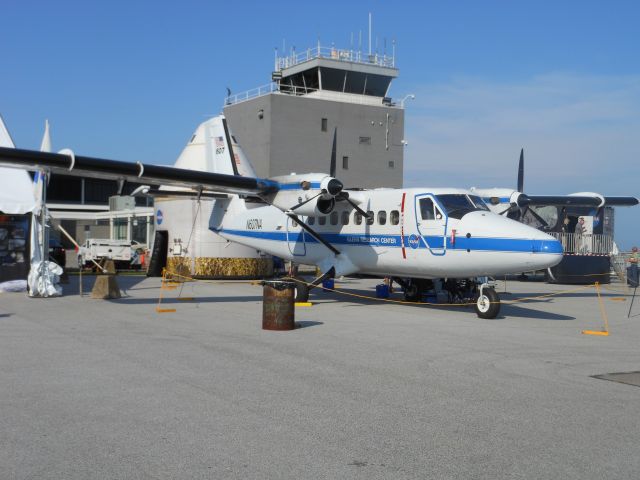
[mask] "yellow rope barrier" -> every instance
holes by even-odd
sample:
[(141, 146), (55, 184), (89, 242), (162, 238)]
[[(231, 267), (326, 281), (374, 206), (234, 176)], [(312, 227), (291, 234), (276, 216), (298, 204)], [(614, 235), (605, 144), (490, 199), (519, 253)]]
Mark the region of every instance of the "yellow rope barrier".
[(594, 285), (596, 290), (597, 295), (601, 313), (602, 317), (604, 321), (604, 329), (600, 331), (584, 330), (582, 332), (583, 334), (592, 335), (609, 336), (608, 319), (601, 296), (600, 291), (599, 284), (597, 281)]
[(176, 312), (176, 308), (161, 308), (161, 304), (163, 296), (163, 292), (166, 288), (167, 276), (167, 271), (163, 268), (161, 285), (160, 292), (158, 300), (158, 303), (156, 307), (156, 313), (169, 313)]
[[(511, 300), (500, 300), (504, 304), (515, 304), (544, 299), (576, 292), (595, 287), (600, 307), (600, 312), (605, 323), (605, 327), (603, 331), (595, 331), (585, 330), (581, 332), (584, 334), (601, 335), (608, 336), (608, 320), (600, 292), (600, 285), (598, 281), (593, 284), (585, 285), (579, 287), (537, 296), (523, 297)], [(454, 303), (448, 303), (444, 304), (440, 303), (420, 302), (373, 297), (345, 291), (340, 289), (323, 287), (323, 290), (334, 292), (346, 296), (389, 303), (411, 305), (429, 306), (450, 307), (464, 307), (475, 304), (474, 302)], [(203, 280), (167, 271), (163, 268), (163, 276), (162, 285), (164, 286), (167, 277), (175, 277), (184, 279), (190, 281), (214, 284), (223, 284), (230, 283), (235, 284), (244, 283), (254, 285), (260, 284), (258, 281), (229, 281)], [(287, 280), (297, 282), (308, 286), (312, 286), (313, 282), (307, 282), (299, 278), (289, 277), (283, 277), (282, 280)], [(175, 312), (175, 309), (163, 309), (159, 307), (162, 299), (162, 286), (156, 311), (160, 313), (169, 312)], [(184, 297), (184, 299), (192, 300), (192, 297)]]
[[(331, 291), (340, 294), (353, 297), (392, 303), (405, 304), (411, 304), (431, 306), (444, 306), (442, 307), (457, 306), (455, 307), (474, 305), (475, 302), (455, 303), (450, 303), (444, 304), (440, 303), (418, 302), (375, 297), (357, 294), (342, 290), (323, 287), (324, 290)], [(563, 294), (571, 293), (583, 290), (594, 286), (594, 283), (576, 288), (538, 296), (528, 297), (524, 297), (512, 300), (502, 300), (501, 303), (506, 304), (511, 304), (546, 298)], [(290, 277), (283, 277), (283, 280), (290, 280), (310, 286), (312, 283), (304, 281), (298, 278)]]

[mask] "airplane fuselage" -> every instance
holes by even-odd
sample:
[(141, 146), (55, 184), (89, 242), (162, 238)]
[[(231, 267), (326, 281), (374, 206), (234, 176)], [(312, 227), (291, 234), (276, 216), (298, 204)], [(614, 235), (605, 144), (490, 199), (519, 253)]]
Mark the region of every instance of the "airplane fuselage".
[(352, 192), (360, 201), (360, 208), (372, 213), (368, 220), (344, 202), (338, 202), (330, 214), (299, 217), (341, 252), (336, 255), (279, 209), (269, 205), (248, 203), (236, 197), (228, 203), (221, 203), (212, 218), (211, 228), (226, 239), (243, 244), (296, 263), (316, 265), (324, 272), (333, 265), (338, 276), (357, 272), (383, 276), (399, 276), (419, 278), (462, 278), (498, 275), (547, 268), (559, 262), (562, 255), (561, 245), (553, 237), (522, 224), (492, 213), (482, 204), (474, 205), (474, 196), (466, 190), (452, 189), (386, 189)]

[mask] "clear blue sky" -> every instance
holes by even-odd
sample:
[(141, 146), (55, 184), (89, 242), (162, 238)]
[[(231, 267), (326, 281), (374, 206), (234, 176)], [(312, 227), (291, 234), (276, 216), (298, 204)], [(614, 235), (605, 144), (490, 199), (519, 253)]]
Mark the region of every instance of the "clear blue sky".
[[(640, 195), (639, 155), (640, 121), (640, 2), (630, 1), (517, 1), (333, 2), (288, 3), (260, 2), (106, 2), (3, 0), (0, 12), (0, 112), (19, 147), (38, 148), (45, 118), (51, 119), (54, 148), (72, 147), (78, 153), (117, 159), (172, 164), (197, 124), (220, 111), (227, 86), (236, 92), (268, 83), (275, 47), (295, 45), (299, 49), (315, 45), (319, 36), (322, 44), (349, 48), (352, 31), (357, 42), (359, 30), (366, 40), (367, 12), (373, 12), (374, 35), (380, 51), (395, 38), (400, 75), (390, 93), (397, 98), (415, 92), (417, 100), (407, 103), (405, 185), (514, 186), (519, 147), (525, 147), (526, 169), (525, 190), (531, 193), (566, 193), (580, 191)], [(617, 239), (625, 248), (640, 241), (640, 208), (617, 211)]]

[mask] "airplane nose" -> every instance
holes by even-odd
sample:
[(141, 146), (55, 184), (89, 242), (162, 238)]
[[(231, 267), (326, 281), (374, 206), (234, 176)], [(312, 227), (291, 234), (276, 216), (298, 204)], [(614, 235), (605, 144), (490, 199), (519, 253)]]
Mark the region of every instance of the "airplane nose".
[(532, 240), (532, 252), (542, 254), (563, 254), (563, 249), (561, 243), (553, 237), (547, 234), (543, 234), (545, 238), (536, 238)]

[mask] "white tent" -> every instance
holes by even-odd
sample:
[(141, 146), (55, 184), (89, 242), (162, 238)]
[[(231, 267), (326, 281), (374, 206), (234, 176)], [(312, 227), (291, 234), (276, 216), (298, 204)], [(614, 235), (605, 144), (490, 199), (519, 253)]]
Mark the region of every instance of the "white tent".
[[(25, 214), (33, 211), (37, 205), (37, 203), (34, 193), (33, 183), (28, 173), (22, 170), (0, 167), (0, 212), (7, 214)], [(5, 147), (16, 148), (6, 128), (1, 116), (0, 117), (0, 146)]]
[[(33, 213), (30, 236), (31, 240), (30, 271), (28, 277), (28, 291), (30, 296), (41, 296), (45, 297), (62, 295), (62, 290), (58, 284), (62, 268), (53, 262), (48, 261), (48, 228), (46, 224), (48, 213), (42, 194), (42, 189), (46, 180), (43, 175), (39, 174), (35, 185), (26, 171), (7, 168), (0, 168), (0, 211), (6, 214), (20, 214)], [(0, 118), (0, 147), (16, 148), (1, 117)], [(51, 151), (51, 146), (48, 122), (47, 121), (40, 151)]]

